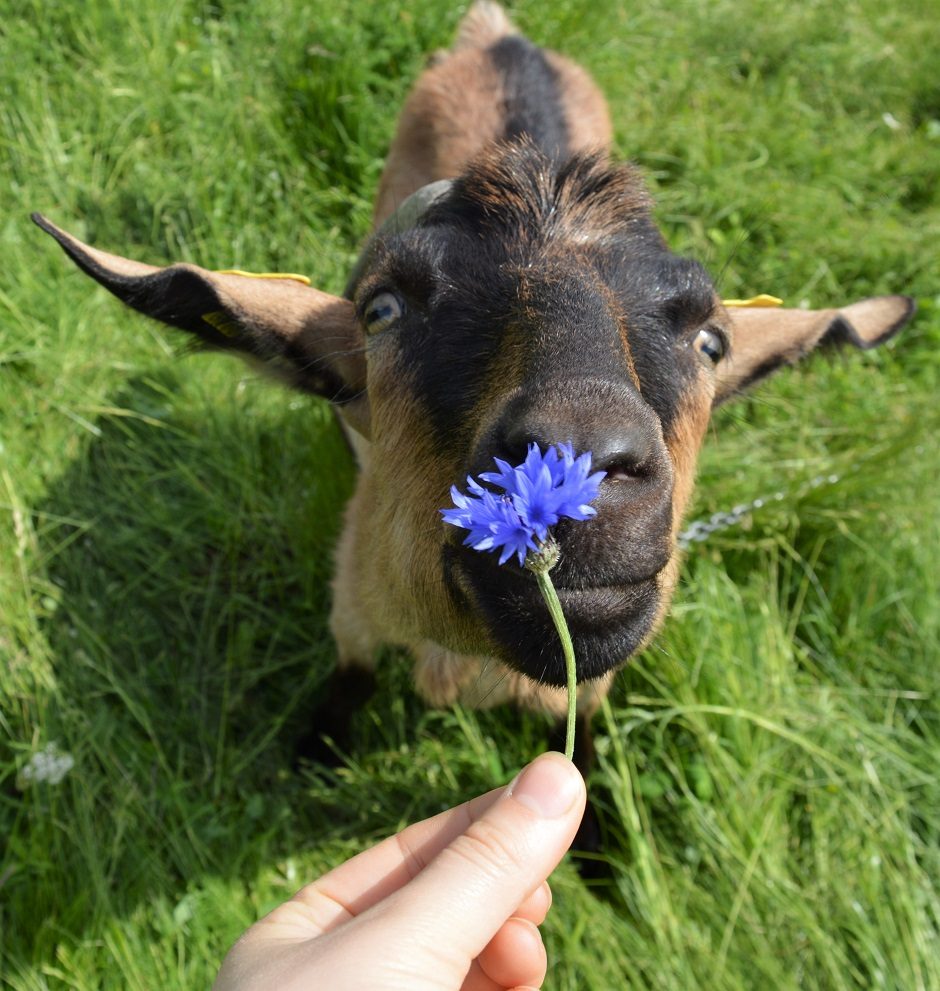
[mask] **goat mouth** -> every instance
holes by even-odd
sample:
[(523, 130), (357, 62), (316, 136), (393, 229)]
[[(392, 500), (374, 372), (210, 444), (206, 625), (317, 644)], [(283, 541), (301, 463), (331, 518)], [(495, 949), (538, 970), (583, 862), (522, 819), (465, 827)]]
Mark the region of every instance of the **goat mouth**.
[[(485, 555), (461, 553), (461, 549), (451, 547), (452, 553), (445, 553), (445, 574), (448, 587), (466, 610), (472, 612), (484, 628), (489, 650), (507, 665), (541, 683), (562, 686), (566, 683), (565, 663), (559, 638), (533, 575), (518, 568), (495, 568)], [(618, 668), (648, 640), (661, 610), (661, 584), (659, 573), (624, 584), (592, 583), (587, 579), (576, 587), (568, 585), (555, 587), (575, 646), (578, 681), (597, 679), (612, 669)]]

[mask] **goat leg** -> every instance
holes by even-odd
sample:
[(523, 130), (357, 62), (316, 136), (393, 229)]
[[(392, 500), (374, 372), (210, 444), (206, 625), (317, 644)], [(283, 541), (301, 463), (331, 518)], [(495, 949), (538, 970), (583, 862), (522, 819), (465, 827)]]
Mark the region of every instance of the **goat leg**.
[(314, 713), (310, 728), (298, 740), (295, 747), (295, 760), (308, 762), (333, 767), (341, 762), (338, 752), (348, 748), (351, 722), (354, 715), (371, 697), (376, 689), (374, 673), (361, 667), (344, 667), (334, 671), (328, 683), (325, 697)]

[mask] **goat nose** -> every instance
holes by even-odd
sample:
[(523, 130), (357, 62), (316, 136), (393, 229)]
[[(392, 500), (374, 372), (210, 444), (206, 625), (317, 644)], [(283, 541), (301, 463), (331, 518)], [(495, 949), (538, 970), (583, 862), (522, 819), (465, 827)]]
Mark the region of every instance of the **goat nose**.
[(606, 422), (578, 425), (560, 423), (534, 412), (513, 419), (497, 442), (497, 455), (511, 464), (519, 464), (524, 460), (530, 444), (535, 443), (544, 451), (553, 444), (570, 442), (576, 455), (587, 452), (592, 454), (592, 470), (606, 472), (608, 480), (641, 476), (650, 462), (655, 443), (655, 436), (648, 426), (634, 422)]

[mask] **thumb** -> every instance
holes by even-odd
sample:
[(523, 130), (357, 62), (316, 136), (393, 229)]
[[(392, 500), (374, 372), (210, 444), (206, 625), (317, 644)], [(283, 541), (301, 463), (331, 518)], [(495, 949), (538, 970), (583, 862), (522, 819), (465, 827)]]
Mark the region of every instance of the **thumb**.
[(418, 876), (396, 894), (398, 920), (409, 928), (415, 946), (448, 947), (447, 955), (454, 964), (469, 966), (523, 900), (545, 880), (568, 849), (580, 823), (586, 800), (584, 781), (575, 766), (559, 753), (546, 753), (527, 766), (507, 788), (503, 795), (444, 849)]

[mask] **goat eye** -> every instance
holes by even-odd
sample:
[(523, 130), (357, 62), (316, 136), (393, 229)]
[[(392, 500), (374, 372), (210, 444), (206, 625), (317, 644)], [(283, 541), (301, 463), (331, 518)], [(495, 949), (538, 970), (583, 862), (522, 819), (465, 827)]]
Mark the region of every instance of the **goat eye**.
[(388, 292), (380, 292), (370, 300), (365, 310), (364, 319), (367, 333), (376, 334), (386, 329), (402, 316), (403, 310), (403, 303), (395, 294)]
[(724, 357), (727, 351), (727, 340), (721, 332), (707, 328), (703, 328), (698, 331), (694, 341), (694, 347), (716, 364)]

